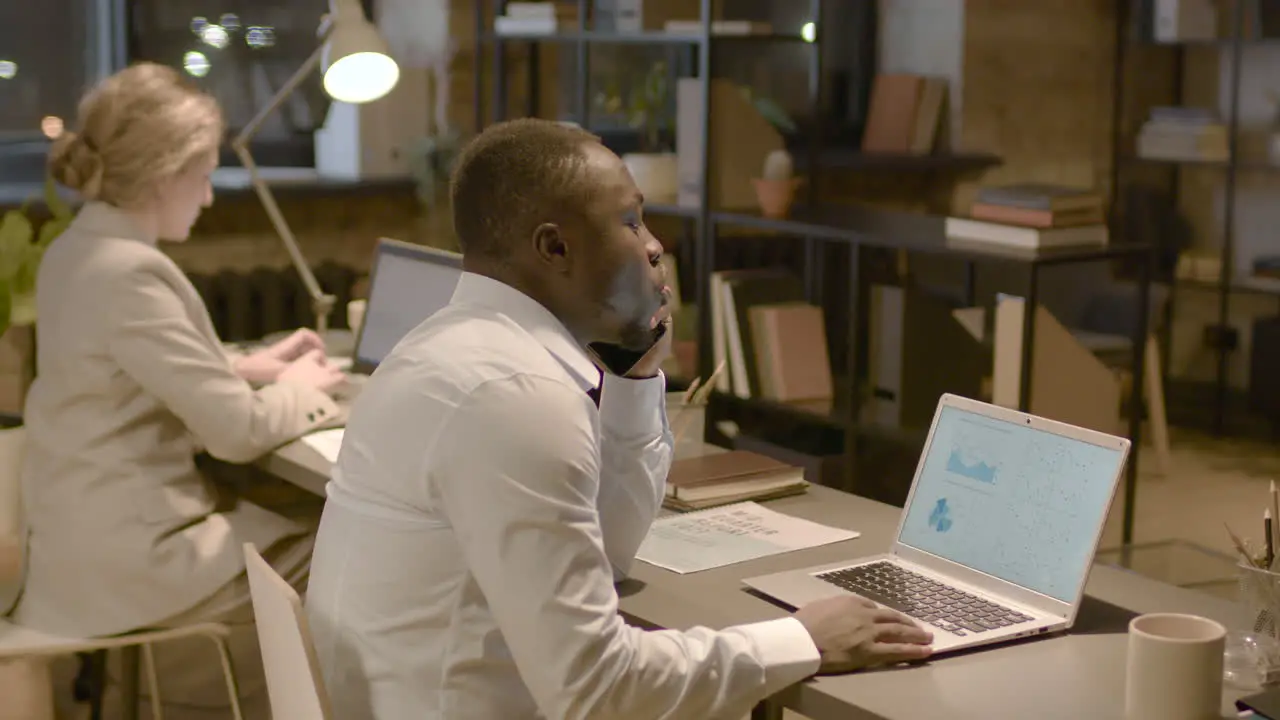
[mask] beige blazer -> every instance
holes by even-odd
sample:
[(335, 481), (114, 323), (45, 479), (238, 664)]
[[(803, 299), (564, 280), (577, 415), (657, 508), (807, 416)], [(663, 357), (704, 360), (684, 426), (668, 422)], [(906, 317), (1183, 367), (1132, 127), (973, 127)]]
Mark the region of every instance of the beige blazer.
[(225, 512), (215, 512), (215, 488), (197, 470), (193, 458), (200, 449), (228, 462), (246, 463), (334, 417), (339, 409), (327, 395), (313, 388), (280, 383), (256, 390), (234, 373), (200, 297), (178, 266), (147, 239), (127, 215), (103, 203), (89, 203), (44, 255), (37, 280), (37, 375), (23, 411), (28, 439), (23, 485), (29, 548), (27, 581), (14, 617), (19, 623), (47, 631), (80, 635), (116, 634), (157, 623), (191, 608), (244, 570), (242, 544), (250, 541), (262, 549), (305, 529), (260, 507), (241, 501)]

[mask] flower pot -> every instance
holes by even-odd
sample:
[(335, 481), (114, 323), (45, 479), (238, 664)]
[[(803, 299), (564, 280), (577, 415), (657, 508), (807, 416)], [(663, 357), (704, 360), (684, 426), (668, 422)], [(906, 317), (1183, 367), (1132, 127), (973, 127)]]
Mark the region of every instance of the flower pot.
[(770, 218), (782, 218), (786, 217), (793, 202), (796, 190), (802, 182), (802, 178), (791, 178), (783, 180), (771, 180), (756, 178), (753, 180), (759, 205), (763, 215)]
[(645, 197), (646, 202), (667, 203), (675, 203), (678, 192), (677, 157), (676, 153), (628, 153), (622, 159), (636, 184)]

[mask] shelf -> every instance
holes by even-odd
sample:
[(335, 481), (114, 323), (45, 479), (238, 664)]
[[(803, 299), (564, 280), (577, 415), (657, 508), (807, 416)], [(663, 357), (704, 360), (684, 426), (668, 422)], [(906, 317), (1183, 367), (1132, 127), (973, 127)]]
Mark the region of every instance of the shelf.
[[(1133, 164), (1188, 166), (1225, 170), (1229, 168), (1229, 161), (1224, 160), (1176, 159), (1151, 158), (1131, 156), (1123, 159), (1126, 163)], [(1260, 159), (1242, 159), (1236, 162), (1236, 169), (1243, 172), (1280, 172), (1280, 165)]]
[(650, 203), (646, 202), (644, 206), (644, 213), (648, 215), (652, 215), (689, 218), (696, 218), (699, 214), (699, 208), (695, 206), (676, 205), (667, 203)]
[[(932, 154), (884, 153), (867, 153), (851, 148), (822, 148), (819, 152), (818, 169), (858, 170), (900, 172), (926, 172), (941, 171), (964, 172), (984, 169), (1001, 165), (1003, 160), (995, 155), (983, 153)], [(798, 143), (788, 148), (793, 156), (796, 170), (809, 171), (808, 147)]]
[[(1177, 48), (1229, 48), (1234, 44), (1235, 40), (1229, 37), (1181, 40), (1172, 42), (1155, 40), (1154, 38), (1138, 38), (1137, 44), (1149, 47)], [(1256, 38), (1240, 38), (1239, 43), (1243, 46), (1262, 46), (1280, 43), (1280, 37), (1258, 37)]]
[(730, 34), (724, 33), (707, 36), (698, 34), (658, 31), (624, 32), (584, 30), (552, 33), (532, 32), (507, 32), (501, 33), (489, 32), (484, 35), (484, 40), (497, 42), (508, 41), (562, 43), (633, 44), (652, 45), (700, 45), (705, 38), (715, 43), (731, 42), (736, 43), (750, 42), (765, 43), (808, 43), (801, 35), (772, 33), (766, 34)]
[(905, 428), (888, 426), (871, 422), (852, 422), (848, 416), (847, 402), (850, 396), (846, 383), (837, 381), (835, 405), (823, 406), (812, 403), (787, 403), (761, 398), (743, 398), (726, 392), (716, 391), (712, 393), (712, 400), (714, 404), (723, 408), (731, 418), (736, 413), (776, 414), (799, 424), (810, 424), (815, 427), (850, 432), (859, 437), (901, 444), (922, 444), (927, 436), (928, 428)]
[(1150, 251), (1150, 246), (1142, 244), (1066, 247), (1035, 251), (1001, 246), (951, 240), (945, 236), (945, 217), (874, 209), (855, 206), (818, 206), (812, 208), (796, 207), (786, 219), (766, 218), (757, 213), (712, 212), (713, 222), (718, 225), (733, 225), (769, 230), (797, 236), (920, 253), (942, 254), (970, 261), (1000, 261), (1042, 265), (1105, 260), (1136, 256)]
[[(1238, 293), (1253, 293), (1267, 295), (1280, 295), (1280, 278), (1275, 278), (1259, 276), (1240, 276), (1228, 279), (1227, 291)], [(1180, 278), (1175, 281), (1175, 286), (1215, 292), (1221, 289), (1221, 283), (1217, 280), (1206, 280), (1186, 278)]]
[[(811, 423), (825, 427), (837, 429), (846, 429), (850, 425), (846, 410), (838, 404), (827, 403), (790, 403), (762, 398), (745, 398), (729, 393), (717, 390), (712, 392), (712, 396), (718, 404), (724, 404), (731, 412), (735, 408), (749, 408), (753, 410), (778, 414), (799, 422)], [(848, 392), (837, 391), (837, 403), (848, 397)]]

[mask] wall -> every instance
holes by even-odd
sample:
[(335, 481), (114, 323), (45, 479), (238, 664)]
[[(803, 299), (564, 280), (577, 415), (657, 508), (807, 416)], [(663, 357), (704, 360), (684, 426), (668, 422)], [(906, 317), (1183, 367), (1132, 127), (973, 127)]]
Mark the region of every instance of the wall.
[[(1109, 194), (1112, 163), (1112, 109), (1116, 13), (1114, 0), (967, 0), (963, 3), (938, 0), (886, 0), (883, 4), (886, 44), (880, 55), (885, 69), (909, 68), (916, 72), (941, 74), (951, 78), (954, 150), (996, 154), (1003, 164), (982, 173), (965, 176), (946, 188), (942, 211), (965, 215), (978, 188), (985, 184), (1039, 182), (1089, 186)], [(1079, 313), (1087, 297), (1086, 289), (1110, 273), (1105, 264), (1058, 268), (1041, 276), (1040, 299), (1064, 321)], [(979, 298), (989, 298), (997, 292), (1024, 293), (1026, 275), (1016, 267), (985, 264), (977, 269)], [(954, 262), (921, 258), (913, 261), (913, 270), (923, 282), (958, 285), (963, 275)]]
[[(1111, 162), (1112, 73), (1114, 53), (1115, 2), (1111, 0), (1037, 0), (1031, 3), (1014, 0), (966, 0), (963, 51), (963, 106), (961, 116), (960, 145), (966, 149), (992, 152), (1004, 158), (1003, 166), (988, 173), (982, 182), (1040, 181), (1093, 186), (1108, 191)], [(961, 204), (966, 204), (975, 184), (962, 189)]]
[(964, 1), (950, 0), (880, 0), (878, 8), (880, 22), (878, 52), (879, 70), (886, 73), (905, 73), (948, 78), (949, 84), (950, 137), (957, 137), (961, 126), (964, 90), (964, 51), (966, 27), (966, 10)]

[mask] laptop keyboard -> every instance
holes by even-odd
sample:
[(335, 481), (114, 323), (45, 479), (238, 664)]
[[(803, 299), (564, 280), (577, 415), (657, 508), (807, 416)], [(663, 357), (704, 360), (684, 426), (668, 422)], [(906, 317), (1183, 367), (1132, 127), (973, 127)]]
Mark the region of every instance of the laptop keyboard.
[(888, 562), (881, 561), (815, 575), (820, 579), (956, 635), (961, 636), (992, 631), (1031, 620), (1031, 617), (946, 585)]

